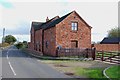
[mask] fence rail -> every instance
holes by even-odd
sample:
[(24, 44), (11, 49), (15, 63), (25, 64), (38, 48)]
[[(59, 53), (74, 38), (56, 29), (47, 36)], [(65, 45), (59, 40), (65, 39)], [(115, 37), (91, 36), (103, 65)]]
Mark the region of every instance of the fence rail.
[(104, 51), (96, 51), (96, 58), (97, 60), (106, 61), (107, 62), (120, 64), (120, 52), (116, 52)]
[(76, 48), (61, 48), (57, 50), (57, 56), (60, 57), (78, 57), (78, 58), (82, 57), (89, 58), (93, 58), (94, 61), (95, 57), (95, 49), (91, 49), (87, 48), (86, 49)]

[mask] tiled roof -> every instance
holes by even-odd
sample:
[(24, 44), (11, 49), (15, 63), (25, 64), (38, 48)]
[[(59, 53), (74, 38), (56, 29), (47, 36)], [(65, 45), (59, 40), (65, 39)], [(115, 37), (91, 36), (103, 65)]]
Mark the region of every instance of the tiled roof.
[(107, 37), (103, 39), (100, 43), (101, 44), (119, 44), (120, 42), (120, 37), (111, 37), (109, 38)]
[(50, 24), (57, 19), (59, 19), (59, 16), (57, 16), (51, 19), (45, 23), (41, 25), (42, 29), (44, 29), (48, 27), (49, 25)]
[[(75, 13), (77, 12), (73, 11), (69, 13), (60, 18), (61, 17), (57, 16), (53, 18), (48, 21), (43, 23), (44, 22), (33, 22), (32, 25), (34, 26), (35, 30), (44, 29), (45, 30), (55, 26), (55, 25), (59, 23), (72, 13), (75, 12)], [(78, 15), (80, 18), (87, 26), (91, 28), (82, 18)]]
[(42, 28), (41, 25), (45, 22), (32, 22), (32, 28), (33, 26), (35, 31), (41, 29)]
[(50, 22), (45, 25), (44, 24), (42, 28), (44, 29), (44, 30), (55, 26), (55, 25), (59, 23), (63, 20), (69, 15), (72, 13), (73, 12), (69, 13), (66, 15), (60, 18), (58, 18)]

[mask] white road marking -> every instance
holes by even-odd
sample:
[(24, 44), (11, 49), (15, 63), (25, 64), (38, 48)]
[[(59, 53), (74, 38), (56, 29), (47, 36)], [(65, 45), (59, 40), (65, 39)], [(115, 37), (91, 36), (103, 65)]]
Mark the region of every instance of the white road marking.
[(10, 62), (8, 62), (12, 71), (15, 76), (16, 76), (16, 74)]
[(9, 61), (8, 52), (9, 54), (9, 49), (7, 52), (7, 56), (6, 56)]
[(8, 53), (9, 49), (7, 52), (6, 58), (9, 59), (8, 57)]
[(9, 51), (8, 49), (7, 56), (8, 63), (14, 75), (15, 77), (16, 75), (15, 70), (13, 68), (9, 60), (9, 56), (8, 55)]

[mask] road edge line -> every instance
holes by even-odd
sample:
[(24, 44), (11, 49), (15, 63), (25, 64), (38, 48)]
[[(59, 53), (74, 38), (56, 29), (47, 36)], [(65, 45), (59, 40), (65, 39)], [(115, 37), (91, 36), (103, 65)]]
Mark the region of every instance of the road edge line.
[(106, 71), (107, 70), (111, 67), (113, 66), (108, 66), (110, 67), (105, 68), (103, 72), (104, 76), (110, 80), (111, 80), (109, 76), (107, 76)]

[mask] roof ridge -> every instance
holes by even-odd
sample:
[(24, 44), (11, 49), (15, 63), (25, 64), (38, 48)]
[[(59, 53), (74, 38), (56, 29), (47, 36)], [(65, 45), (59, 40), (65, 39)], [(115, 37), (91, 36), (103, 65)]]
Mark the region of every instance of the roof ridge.
[(41, 25), (42, 26), (43, 26), (51, 21), (57, 17), (58, 17), (60, 16), (56, 16), (52, 18), (48, 21)]
[(43, 29), (47, 29), (53, 27), (54, 26), (63, 20), (69, 15), (73, 12), (73, 11), (59, 18), (52, 21), (47, 25), (49, 26), (43, 27)]

